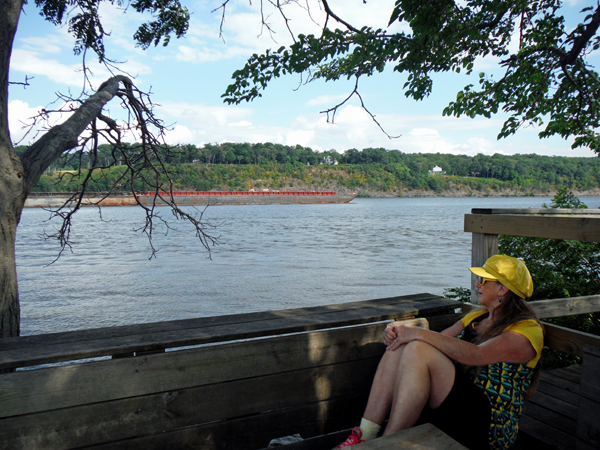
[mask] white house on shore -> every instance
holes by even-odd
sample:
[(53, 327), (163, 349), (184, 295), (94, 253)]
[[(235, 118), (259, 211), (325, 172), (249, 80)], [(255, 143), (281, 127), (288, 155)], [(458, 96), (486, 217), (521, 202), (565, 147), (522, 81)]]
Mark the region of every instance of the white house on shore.
[(436, 165), (436, 166), (433, 167), (433, 169), (428, 171), (429, 174), (436, 175), (441, 175), (446, 173), (447, 172), (443, 171), (442, 167)]

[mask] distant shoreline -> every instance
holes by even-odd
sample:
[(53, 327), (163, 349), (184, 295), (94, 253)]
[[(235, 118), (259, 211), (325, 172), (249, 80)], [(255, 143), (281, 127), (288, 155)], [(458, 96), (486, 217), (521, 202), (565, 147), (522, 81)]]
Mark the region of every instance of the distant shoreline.
[[(553, 190), (542, 190), (525, 193), (512, 190), (488, 190), (484, 191), (463, 189), (444, 190), (439, 192), (431, 190), (410, 190), (406, 189), (399, 192), (388, 192), (365, 189), (358, 189), (358, 195), (345, 188), (340, 188), (336, 197), (349, 197), (344, 201), (325, 202), (321, 201), (290, 202), (294, 203), (346, 203), (354, 197), (361, 199), (410, 198), (518, 198), (553, 197), (557, 192)], [(61, 208), (68, 199), (67, 197), (42, 197), (30, 196), (25, 203), (26, 208)], [(136, 204), (132, 197), (120, 196), (108, 199), (89, 197), (83, 206), (135, 206)], [(600, 189), (585, 191), (572, 191), (576, 197), (600, 197)], [(216, 202), (213, 204), (238, 204), (235, 202)], [(180, 205), (184, 206), (187, 202), (183, 201)], [(273, 202), (265, 202), (273, 205)]]
[[(514, 190), (484, 191), (459, 189), (455, 190), (448, 190), (437, 192), (430, 190), (404, 190), (400, 192), (385, 192), (372, 190), (358, 189), (358, 198), (426, 198), (430, 197), (449, 198), (466, 198), (473, 197), (477, 198), (490, 197), (551, 197), (556, 194), (557, 190), (547, 190), (533, 191), (526, 193)], [(573, 194), (578, 197), (600, 197), (600, 189), (593, 189), (595, 190), (583, 191), (574, 190)]]

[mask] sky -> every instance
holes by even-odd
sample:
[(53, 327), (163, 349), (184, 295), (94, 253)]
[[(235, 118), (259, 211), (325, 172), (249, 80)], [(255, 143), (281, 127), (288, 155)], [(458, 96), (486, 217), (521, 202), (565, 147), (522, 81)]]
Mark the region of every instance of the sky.
[[(134, 12), (102, 3), (100, 10), (104, 27), (110, 34), (105, 41), (108, 57), (119, 62), (118, 67), (132, 77), (141, 89), (150, 90), (159, 115), (171, 128), (166, 137), (170, 144), (216, 144), (225, 142), (276, 143), (309, 147), (316, 151), (358, 149), (378, 147), (410, 153), (487, 154), (528, 154), (595, 157), (589, 149), (570, 150), (571, 142), (560, 138), (538, 139), (538, 129), (524, 128), (514, 136), (498, 141), (496, 137), (503, 123), (503, 116), (476, 119), (443, 117), (442, 110), (465, 85), (475, 81), (479, 72), (498, 73), (498, 60), (487, 58), (476, 61), (473, 75), (448, 73), (435, 76), (432, 96), (420, 102), (405, 98), (402, 88), (406, 77), (387, 69), (383, 73), (361, 81), (360, 91), (367, 106), (388, 133), (399, 138), (389, 139), (361, 108), (357, 100), (351, 101), (339, 110), (334, 124), (328, 122), (322, 111), (339, 103), (352, 91), (353, 83), (348, 81), (304, 83), (300, 75), (289, 75), (278, 79), (270, 84), (260, 99), (234, 106), (224, 104), (221, 97), (230, 83), (232, 72), (242, 68), (248, 57), (292, 42), (281, 18), (272, 11), (265, 13), (273, 33), (261, 28), (259, 1), (233, 0), (227, 6), (222, 36), (220, 36), (221, 11), (214, 11), (223, 1), (182, 0), (192, 14), (188, 34), (182, 39), (172, 39), (168, 47), (158, 46), (144, 50), (135, 46), (132, 36), (144, 17)], [(29, 86), (11, 85), (9, 95), (9, 122), (12, 140), (27, 145), (34, 134), (25, 135), (24, 123), (42, 108), (50, 110), (62, 105), (56, 93), (78, 95), (83, 89), (82, 57), (73, 54), (73, 38), (69, 35), (67, 26), (56, 27), (39, 16), (34, 2), (28, 2), (20, 19), (12, 54), (10, 80), (21, 83), (29, 76)], [(356, 27), (365, 25), (386, 28), (395, 0), (331, 0), (330, 5), (337, 14)], [(307, 0), (311, 14), (294, 3), (286, 9), (293, 33), (318, 34), (325, 15), (315, 0)], [(92, 84), (96, 87), (111, 76), (107, 68), (99, 64), (92, 54), (88, 54), (86, 62), (92, 73)], [(588, 0), (564, 1), (565, 17), (576, 18), (583, 7), (596, 5)], [(107, 114), (118, 118), (120, 107), (115, 100), (107, 106)], [(588, 60), (595, 68), (600, 64), (600, 52), (594, 52)]]

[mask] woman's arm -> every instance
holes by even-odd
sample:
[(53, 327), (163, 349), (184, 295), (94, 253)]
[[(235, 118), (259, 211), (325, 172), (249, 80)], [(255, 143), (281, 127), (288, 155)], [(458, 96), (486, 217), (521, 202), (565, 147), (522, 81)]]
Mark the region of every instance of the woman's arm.
[(401, 345), (406, 344), (414, 340), (418, 340), (428, 343), (439, 350), (451, 359), (466, 365), (486, 365), (503, 361), (507, 362), (526, 363), (535, 358), (536, 352), (528, 338), (520, 333), (509, 331), (478, 345), (456, 339), (444, 333), (458, 326), (456, 324), (440, 333), (414, 327), (397, 326), (395, 329), (396, 337), (386, 349), (394, 350)]
[(460, 320), (456, 322), (456, 323), (442, 331), (441, 334), (454, 338), (456, 338), (464, 329), (465, 328), (461, 320)]
[[(386, 347), (390, 345), (397, 337), (395, 329), (398, 325), (393, 323), (389, 323), (386, 327), (383, 334), (383, 342)], [(440, 332), (443, 334), (452, 337), (456, 338), (465, 327), (460, 319), (458, 322)]]

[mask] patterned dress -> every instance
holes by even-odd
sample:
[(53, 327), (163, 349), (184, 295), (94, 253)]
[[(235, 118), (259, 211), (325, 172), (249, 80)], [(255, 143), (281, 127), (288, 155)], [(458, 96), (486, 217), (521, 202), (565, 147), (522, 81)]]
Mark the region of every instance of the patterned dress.
[[(524, 335), (529, 339), (537, 354), (536, 358), (526, 364), (510, 362), (500, 362), (480, 367), (478, 371), (471, 371), (469, 375), (476, 386), (482, 389), (490, 402), (491, 410), (489, 437), (490, 449), (495, 450), (505, 450), (514, 444), (518, 430), (518, 422), (522, 413), (525, 395), (530, 386), (536, 364), (538, 363), (543, 345), (543, 331), (540, 325), (532, 320), (526, 320), (512, 325), (502, 332), (513, 331)], [(482, 320), (487, 316), (487, 311), (479, 310), (468, 314), (462, 319), (465, 329), (457, 338), (470, 342), (476, 334), (472, 325)]]

